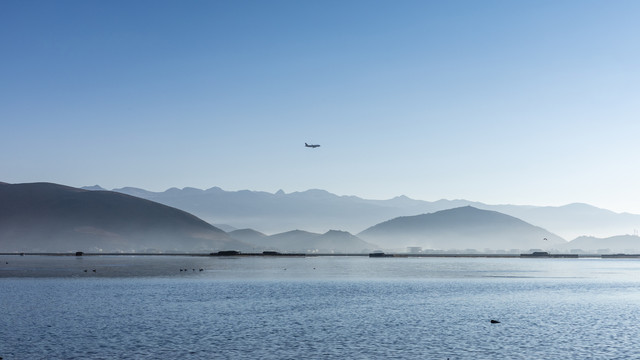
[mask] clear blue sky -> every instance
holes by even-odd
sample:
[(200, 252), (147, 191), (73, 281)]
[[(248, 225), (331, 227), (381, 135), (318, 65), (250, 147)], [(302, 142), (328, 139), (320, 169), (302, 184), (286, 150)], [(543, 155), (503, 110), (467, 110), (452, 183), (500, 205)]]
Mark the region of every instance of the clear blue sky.
[[(403, 194), (416, 199), (429, 200), (461, 198), (495, 204), (561, 205), (579, 201), (617, 211), (640, 213), (640, 20), (640, 1), (425, 1), (261, 1), (62, 1), (4, 0), (0, 2), (0, 181), (12, 183), (45, 181), (77, 186), (98, 184), (109, 189), (131, 185), (159, 192), (171, 187), (221, 187), (226, 190), (299, 191), (317, 187), (338, 194), (382, 200)], [(323, 145), (317, 149), (305, 149), (304, 141)]]

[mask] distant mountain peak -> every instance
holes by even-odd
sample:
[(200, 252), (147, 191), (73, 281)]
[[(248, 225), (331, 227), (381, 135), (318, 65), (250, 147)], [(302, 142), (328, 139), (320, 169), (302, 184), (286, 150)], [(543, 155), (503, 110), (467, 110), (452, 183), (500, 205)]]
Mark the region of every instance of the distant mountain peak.
[(218, 194), (225, 193), (225, 191), (219, 187), (213, 187), (206, 189), (204, 192), (208, 194)]
[(324, 237), (341, 238), (346, 238), (344, 239), (351, 238), (357, 238), (356, 236), (352, 234), (347, 231), (337, 230), (330, 230), (325, 233), (321, 235)]
[(81, 187), (81, 189), (93, 191), (107, 191), (106, 189), (96, 184), (96, 185), (91, 186), (87, 186)]
[(349, 232), (340, 230), (329, 230), (324, 234), (350, 234)]
[(319, 235), (319, 234), (303, 230), (296, 229), (296, 230), (287, 231), (279, 234), (275, 234), (276, 236), (279, 235), (298, 235), (302, 234), (309, 235)]
[(338, 196), (325, 190), (319, 189), (308, 189), (308, 190), (300, 192), (296, 192), (292, 194), (299, 194), (316, 196), (320, 196), (324, 197), (329, 196)]

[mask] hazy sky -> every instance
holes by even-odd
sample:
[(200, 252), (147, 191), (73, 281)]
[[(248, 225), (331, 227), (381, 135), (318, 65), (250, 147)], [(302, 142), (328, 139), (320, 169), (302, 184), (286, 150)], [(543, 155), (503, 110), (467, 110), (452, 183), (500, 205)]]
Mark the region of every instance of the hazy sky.
[[(12, 183), (44, 181), (79, 186), (98, 184), (106, 188), (133, 186), (155, 191), (178, 187), (298, 191), (317, 187), (338, 194), (382, 200), (403, 194), (416, 199), (429, 200), (461, 198), (493, 204), (503, 203), (549, 205), (583, 202), (617, 211), (640, 213), (640, 1), (506, 1), (326, 1), (89, 1), (60, 1), (2, 0), (0, 6), (0, 181)], [(305, 149), (304, 142), (322, 144), (318, 149)]]

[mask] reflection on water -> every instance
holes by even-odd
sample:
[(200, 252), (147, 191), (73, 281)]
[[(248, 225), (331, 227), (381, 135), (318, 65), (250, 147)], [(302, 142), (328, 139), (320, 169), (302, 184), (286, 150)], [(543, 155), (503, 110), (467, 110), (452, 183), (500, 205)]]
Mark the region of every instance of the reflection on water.
[[(363, 257), (305, 258), (113, 257), (8, 257), (0, 257), (0, 322), (0, 355), (6, 359), (95, 359), (184, 358), (188, 359), (237, 358), (296, 359), (300, 358), (425, 359), (539, 359), (632, 358), (636, 354), (640, 308), (640, 261), (628, 260), (437, 258), (371, 259)], [(501, 324), (490, 324), (489, 319), (499, 319)]]

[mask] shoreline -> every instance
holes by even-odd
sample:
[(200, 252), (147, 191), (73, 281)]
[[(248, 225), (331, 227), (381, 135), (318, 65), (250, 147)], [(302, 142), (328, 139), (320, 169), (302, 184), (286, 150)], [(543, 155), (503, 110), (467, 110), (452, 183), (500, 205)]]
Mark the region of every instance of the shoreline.
[[(222, 253), (124, 253), (117, 252), (115, 253), (88, 253), (84, 252), (80, 253), (70, 252), (3, 252), (0, 256), (55, 256), (74, 257), (119, 256), (144, 256), (195, 257), (371, 257), (369, 253), (314, 253), (310, 254), (304, 253), (235, 253), (230, 254)], [(400, 253), (384, 253), (384, 256), (375, 256), (371, 258), (379, 257), (388, 258), (565, 258), (575, 258), (579, 259), (586, 258), (640, 258), (640, 254), (551, 254), (543, 255), (521, 254), (470, 254), (466, 253), (452, 254), (422, 254)]]

